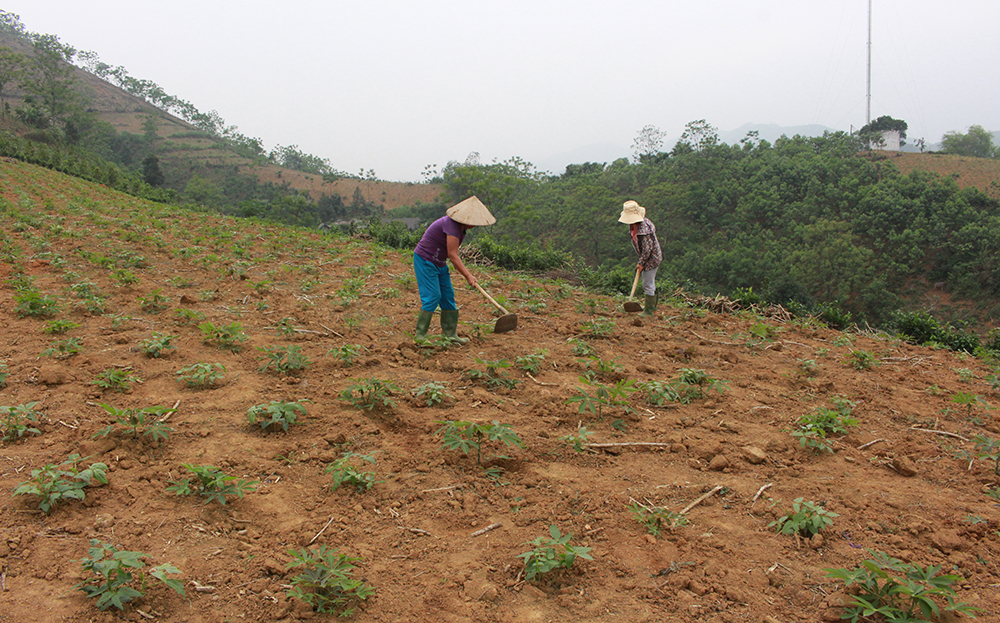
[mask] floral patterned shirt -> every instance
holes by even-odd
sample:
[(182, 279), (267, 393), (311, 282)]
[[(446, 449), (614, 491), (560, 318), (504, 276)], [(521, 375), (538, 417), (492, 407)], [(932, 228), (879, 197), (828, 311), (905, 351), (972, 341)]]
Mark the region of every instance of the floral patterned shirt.
[(651, 270), (657, 268), (662, 261), (662, 251), (656, 235), (655, 227), (649, 219), (645, 218), (638, 225), (634, 232), (630, 226), (630, 236), (632, 240), (633, 247), (639, 256), (638, 263), (642, 264), (644, 270)]

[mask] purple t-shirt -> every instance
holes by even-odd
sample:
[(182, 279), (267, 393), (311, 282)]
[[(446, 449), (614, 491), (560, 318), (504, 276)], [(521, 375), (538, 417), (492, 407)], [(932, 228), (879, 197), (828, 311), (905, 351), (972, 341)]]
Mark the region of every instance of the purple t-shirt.
[(454, 236), (462, 243), (466, 231), (461, 224), (446, 215), (433, 222), (426, 230), (415, 249), (415, 253), (421, 257), (440, 267), (446, 266), (448, 254), (447, 247), (447, 236)]

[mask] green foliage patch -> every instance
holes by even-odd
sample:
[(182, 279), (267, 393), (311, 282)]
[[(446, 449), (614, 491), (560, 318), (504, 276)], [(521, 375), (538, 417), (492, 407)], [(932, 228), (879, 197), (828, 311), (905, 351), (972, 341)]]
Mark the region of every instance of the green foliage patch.
[(178, 580), (166, 575), (182, 573), (172, 564), (161, 564), (146, 571), (143, 559), (149, 556), (143, 552), (120, 550), (112, 545), (103, 544), (99, 539), (91, 539), (87, 557), (80, 560), (82, 571), (93, 575), (75, 585), (74, 589), (84, 592), (88, 597), (97, 599), (96, 606), (102, 611), (113, 606), (123, 611), (125, 604), (145, 596), (148, 589), (146, 576), (153, 578), (185, 597), (184, 585)]

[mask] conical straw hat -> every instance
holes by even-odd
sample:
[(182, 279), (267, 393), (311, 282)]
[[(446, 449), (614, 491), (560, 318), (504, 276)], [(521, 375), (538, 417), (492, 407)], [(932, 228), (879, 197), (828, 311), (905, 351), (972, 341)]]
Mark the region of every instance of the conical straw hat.
[(496, 220), (485, 205), (476, 197), (476, 196), (472, 196), (450, 208), (445, 212), (454, 220), (465, 225), (478, 226), (485, 226), (494, 224)]

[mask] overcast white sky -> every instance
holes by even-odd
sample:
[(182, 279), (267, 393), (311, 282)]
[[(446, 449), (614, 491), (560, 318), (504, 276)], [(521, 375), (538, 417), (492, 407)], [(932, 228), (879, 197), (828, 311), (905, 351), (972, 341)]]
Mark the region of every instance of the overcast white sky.
[[(751, 122), (787, 126), (818, 124), (843, 131), (865, 124), (867, 0), (508, 0), (503, 2), (472, 0), (168, 0), (5, 0), (2, 9), (19, 15), (27, 30), (52, 35), (80, 50), (93, 50), (109, 65), (123, 65), (133, 77), (151, 80), (204, 112), (214, 110), (248, 136), (260, 137), (267, 148), (294, 144), (350, 173), (373, 169), (382, 180), (419, 181), (425, 165), (464, 160), (471, 151), (480, 152), (483, 163), (515, 156), (542, 165), (577, 149), (570, 162), (628, 156), (636, 134), (649, 123), (668, 133), (664, 148), (672, 147), (689, 121), (704, 119), (724, 132)], [(1000, 2), (994, 0), (873, 0), (872, 119), (885, 114), (909, 123), (909, 143), (923, 136), (930, 145), (948, 131), (964, 132), (973, 124), (1000, 131)]]

